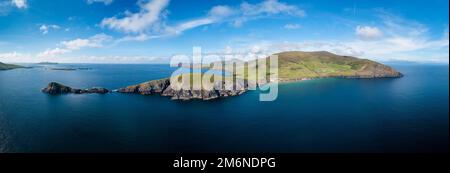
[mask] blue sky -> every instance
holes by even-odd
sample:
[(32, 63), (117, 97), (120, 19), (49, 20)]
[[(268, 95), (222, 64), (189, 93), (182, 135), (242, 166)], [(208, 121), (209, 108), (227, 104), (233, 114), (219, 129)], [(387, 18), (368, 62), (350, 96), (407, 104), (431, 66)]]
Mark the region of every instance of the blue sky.
[(0, 62), (37, 62), (46, 61), (88, 63), (157, 63), (166, 62), (175, 54), (192, 54), (192, 46), (201, 46), (204, 53), (232, 53), (252, 57), (263, 57), (276, 52), (294, 50), (309, 51), (324, 50), (343, 55), (349, 55), (381, 61), (390, 61), (394, 60), (407, 61), (449, 63), (448, 27), (449, 15), (448, 0), (411, 1), (407, 0), (386, 1), (360, 0), (333, 1), (329, 0), (226, 0), (197, 0), (193, 1), (179, 0), (0, 0)]

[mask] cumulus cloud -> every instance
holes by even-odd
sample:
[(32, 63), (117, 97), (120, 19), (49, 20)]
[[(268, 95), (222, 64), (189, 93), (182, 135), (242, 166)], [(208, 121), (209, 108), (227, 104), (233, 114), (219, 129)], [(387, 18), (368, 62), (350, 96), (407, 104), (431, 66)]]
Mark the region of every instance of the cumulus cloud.
[(306, 12), (304, 10), (300, 9), (296, 6), (287, 4), (287, 3), (280, 2), (277, 0), (266, 0), (262, 2), (257, 4), (249, 4), (251, 3), (243, 2), (240, 6), (240, 11), (241, 15), (235, 19), (234, 18), (233, 25), (237, 27), (241, 26), (244, 22), (260, 18), (267, 17), (275, 15), (288, 15), (298, 17), (302, 17), (306, 16)]
[(244, 16), (255, 16), (263, 14), (264, 15), (282, 14), (286, 14), (294, 16), (303, 17), (307, 14), (302, 10), (295, 6), (280, 2), (277, 0), (266, 0), (258, 4), (252, 4), (245, 2), (241, 4), (241, 9), (243, 13)]
[(48, 25), (44, 24), (40, 26), (39, 29), (40, 30), (42, 34), (46, 34), (50, 31), (49, 30), (53, 29), (56, 30), (61, 28), (57, 25)]
[(379, 29), (377, 27), (363, 26), (357, 26), (355, 32), (355, 33), (359, 39), (368, 41), (372, 40), (376, 40), (382, 37), (383, 36), (383, 32)]
[(211, 11), (208, 12), (208, 16), (212, 18), (219, 19), (225, 18), (230, 16), (234, 14), (235, 12), (231, 7), (224, 5), (217, 5), (219, 6), (215, 6), (209, 10)]
[(7, 15), (13, 8), (24, 9), (28, 8), (27, 1), (25, 0), (0, 0), (0, 16)]
[[(431, 38), (429, 30), (426, 26), (418, 22), (405, 19), (401, 17), (385, 12), (381, 12), (380, 16), (382, 23), (381, 27), (385, 32), (383, 38), (378, 38), (378, 40), (368, 42), (363, 40), (357, 40), (346, 43), (355, 49), (361, 50), (368, 56), (382, 58), (392, 58), (409, 56), (410, 60), (423, 61), (430, 57), (427, 57), (419, 54), (424, 51), (431, 52), (439, 52), (448, 54), (449, 41), (449, 39), (444, 32), (440, 38)], [(448, 55), (447, 56), (447, 63), (448, 61)]]
[(103, 4), (108, 5), (112, 3), (114, 1), (112, 0), (87, 0), (88, 5), (89, 4), (98, 3), (105, 3)]
[(218, 5), (211, 8), (205, 16), (170, 25), (167, 25), (165, 20), (167, 15), (167, 11), (166, 9), (169, 3), (169, 0), (152, 0), (145, 3), (139, 3), (140, 11), (135, 13), (125, 12), (125, 16), (121, 18), (116, 16), (103, 19), (100, 26), (123, 32), (127, 34), (121, 41), (142, 41), (153, 38), (157, 38), (171, 36), (180, 34), (187, 30), (202, 26), (220, 23), (229, 23), (234, 26), (238, 27), (247, 21), (278, 15), (284, 15), (298, 17), (303, 17), (307, 14), (302, 10), (295, 6), (284, 3), (277, 0), (266, 0), (260, 3), (252, 4), (244, 2), (238, 7), (232, 7), (225, 5)]
[[(227, 15), (219, 15), (221, 16), (220, 20), (216, 20), (214, 23), (226, 22), (230, 22), (234, 27), (239, 27), (248, 21), (253, 20), (270, 17), (273, 16), (282, 15), (296, 17), (302, 17), (306, 16), (306, 12), (296, 6), (281, 2), (277, 0), (265, 0), (260, 3), (252, 4), (245, 2), (241, 3), (239, 7), (235, 7), (223, 6), (224, 5), (214, 7), (210, 10), (209, 15), (214, 14), (214, 11), (221, 11), (222, 13)], [(218, 14), (214, 16), (219, 16)]]
[(8, 52), (6, 53), (0, 53), (0, 62), (20, 62), (33, 62), (33, 56), (29, 54), (25, 54), (16, 52)]
[(301, 25), (297, 24), (288, 24), (284, 25), (284, 28), (289, 30), (293, 30), (301, 28)]
[(124, 17), (116, 17), (118, 16), (103, 19), (100, 25), (114, 30), (122, 31), (128, 33), (139, 33), (149, 29), (159, 22), (163, 16), (163, 11), (169, 5), (169, 0), (152, 0), (145, 3), (139, 0), (140, 11), (136, 13), (126, 12)]
[(98, 34), (86, 39), (82, 39), (80, 38), (68, 41), (63, 41), (61, 42), (59, 47), (52, 49), (48, 49), (45, 51), (38, 54), (38, 57), (54, 57), (54, 56), (63, 54), (67, 53), (84, 48), (91, 47), (89, 48), (102, 47), (104, 42), (111, 41), (112, 37), (108, 35), (104, 34)]
[(11, 0), (12, 4), (16, 6), (17, 8), (21, 9), (25, 9), (29, 6), (27, 4), (27, 0), (12, 0), (12, 2)]

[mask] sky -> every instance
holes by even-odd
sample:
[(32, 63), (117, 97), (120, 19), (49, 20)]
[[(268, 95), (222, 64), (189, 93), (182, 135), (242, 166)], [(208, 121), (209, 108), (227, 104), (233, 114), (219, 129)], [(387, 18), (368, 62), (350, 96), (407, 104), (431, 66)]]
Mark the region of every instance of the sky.
[(384, 62), (393, 61), (404, 61), (449, 64), (449, 0), (348, 0), (344, 1), (332, 0), (174, 0), (0, 0), (0, 61), (21, 63), (46, 61), (68, 63), (167, 63), (172, 56), (181, 54), (192, 55), (193, 47), (201, 47), (203, 54), (241, 54), (243, 58), (262, 57), (282, 51), (329, 51), (337, 54), (353, 56)]

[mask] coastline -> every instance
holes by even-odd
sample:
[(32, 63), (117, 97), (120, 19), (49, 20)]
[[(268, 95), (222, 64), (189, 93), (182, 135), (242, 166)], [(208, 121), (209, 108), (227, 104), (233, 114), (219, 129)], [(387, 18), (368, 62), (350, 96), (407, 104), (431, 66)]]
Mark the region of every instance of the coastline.
[(278, 81), (279, 84), (300, 83), (298, 82), (306, 81), (322, 79), (334, 79), (332, 78), (339, 79), (374, 79), (391, 78), (399, 78), (404, 77), (404, 74), (400, 74), (399, 76), (392, 76), (378, 77), (374, 77), (354, 76), (338, 76), (320, 77), (307, 78), (293, 79), (286, 79)]

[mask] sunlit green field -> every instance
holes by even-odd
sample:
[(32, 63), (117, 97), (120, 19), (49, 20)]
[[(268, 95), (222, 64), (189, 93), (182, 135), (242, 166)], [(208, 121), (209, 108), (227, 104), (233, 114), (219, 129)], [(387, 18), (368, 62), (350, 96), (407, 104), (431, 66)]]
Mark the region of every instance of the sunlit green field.
[[(364, 71), (364, 67), (377, 64), (377, 63), (369, 60), (354, 58), (356, 57), (342, 56), (337, 55), (327, 52), (304, 52), (295, 51), (291, 52), (286, 52), (275, 54), (278, 55), (278, 76), (279, 80), (299, 80), (305, 78), (331, 77), (338, 76), (352, 76)], [(221, 70), (223, 67), (225, 71), (231, 72), (236, 77), (245, 79), (258, 80), (258, 71), (261, 70), (257, 65), (257, 61), (241, 62), (236, 60), (237, 65), (233, 68), (233, 66), (215, 66), (214, 70)], [(270, 71), (268, 67), (270, 63), (266, 61), (266, 73), (261, 72), (260, 76), (266, 76), (267, 79), (270, 74), (275, 74), (275, 70)]]

